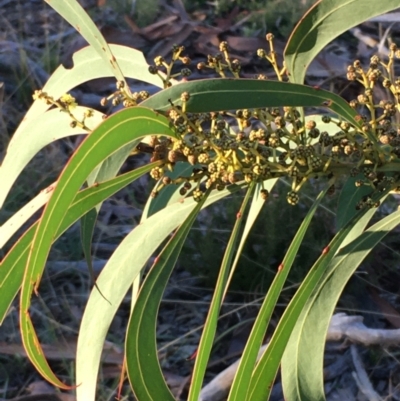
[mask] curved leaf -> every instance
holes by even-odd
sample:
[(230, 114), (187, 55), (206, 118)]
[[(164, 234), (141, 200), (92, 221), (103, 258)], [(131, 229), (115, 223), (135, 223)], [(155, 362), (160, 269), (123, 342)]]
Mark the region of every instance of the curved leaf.
[(399, 2), (396, 0), (388, 0), (377, 2), (374, 0), (336, 0), (324, 1), (320, 0), (306, 13), (294, 29), (290, 37), (284, 52), (285, 64), (289, 72), (290, 81), (303, 84), (307, 68), (320, 51), (330, 42), (338, 36), (353, 27), (373, 17), (395, 9), (399, 7)]
[(278, 370), (281, 359), (291, 335), (307, 301), (321, 282), (326, 273), (326, 268), (340, 247), (343, 242), (354, 227), (369, 211), (361, 210), (354, 218), (351, 222), (346, 225), (333, 239), (330, 243), (322, 252), (320, 256), (305, 278), (283, 314), (268, 346), (259, 361), (253, 374), (250, 386), (251, 390), (249, 399), (257, 401), (263, 401), (269, 398), (272, 385)]
[(261, 307), (244, 350), (229, 394), (228, 401), (239, 401), (249, 399), (251, 377), (256, 361), (258, 353), (272, 314), (281, 291), (289, 273), (306, 232), (317, 209), (329, 188), (332, 183), (329, 183), (324, 191), (321, 192), (308, 212), (301, 224), (282, 262), (266, 296)]
[(119, 65), (108, 44), (99, 30), (93, 21), (88, 15), (81, 5), (75, 0), (63, 1), (65, 0), (45, 0), (47, 4), (48, 4), (72, 26), (76, 29), (85, 40), (94, 48), (97, 53), (103, 60), (103, 64), (107, 66), (112, 74), (116, 77), (117, 80), (125, 82), (125, 86), (127, 87), (124, 76)]
[(206, 79), (202, 80), (180, 83), (158, 93), (141, 103), (142, 106), (151, 108), (160, 111), (168, 111), (171, 107), (171, 102), (176, 105), (181, 105), (181, 94), (186, 91), (191, 95), (186, 105), (186, 111), (195, 113), (250, 108), (256, 108), (286, 106), (319, 107), (327, 107), (348, 121), (358, 126), (359, 124), (355, 118), (357, 114), (344, 99), (337, 95), (328, 91), (320, 89), (292, 83), (249, 79)]
[[(35, 100), (11, 139), (8, 152), (4, 160), (13, 161), (15, 156), (29, 160), (42, 148), (49, 143), (61, 137), (82, 133), (81, 129), (77, 128), (73, 129), (69, 128), (70, 119), (55, 110), (49, 111), (54, 114), (48, 118), (46, 111), (51, 107), (41, 100)], [(73, 61), (74, 65), (70, 70), (61, 65), (50, 77), (43, 89), (49, 96), (57, 99), (77, 86), (90, 80), (99, 78), (113, 76), (112, 71), (93, 47), (89, 46), (80, 50), (73, 55)], [(160, 78), (148, 72), (148, 65), (142, 53), (138, 50), (119, 45), (109, 44), (111, 49), (118, 62), (125, 77), (136, 79), (149, 83), (158, 87), (163, 86)], [(2, 204), (10, 189), (10, 182), (14, 182), (15, 171), (11, 170), (10, 174), (3, 172), (9, 169), (0, 167), (0, 180), (3, 184), (0, 190), (0, 207)], [(86, 120), (89, 128), (93, 129), (102, 121), (101, 114), (95, 110), (95, 118)], [(20, 147), (20, 143), (29, 141), (34, 143), (34, 147)], [(51, 125), (59, 116), (58, 129), (53, 130)], [(41, 130), (40, 136), (32, 133), (33, 126)], [(26, 164), (21, 164), (16, 170), (19, 174)], [(80, 112), (77, 117), (86, 109), (82, 107)], [(51, 132), (52, 136), (47, 138), (46, 134)], [(49, 126), (45, 128), (47, 117)], [(14, 150), (13, 155), (9, 155), (10, 150)], [(65, 118), (65, 127), (61, 124)], [(54, 133), (59, 133), (55, 138)], [(42, 117), (44, 112), (46, 117)]]
[(164, 379), (158, 359), (156, 341), (156, 327), (158, 310), (166, 285), (181, 251), (182, 247), (206, 197), (196, 205), (182, 224), (173, 235), (154, 263), (141, 288), (129, 321), (126, 339), (126, 364), (128, 376), (133, 390), (138, 401), (151, 401), (160, 400), (171, 401), (175, 400)]
[(371, 187), (363, 185), (363, 186), (357, 188), (355, 184), (357, 180), (365, 180), (365, 176), (362, 174), (360, 174), (355, 177), (349, 177), (344, 185), (342, 189), (339, 197), (336, 218), (336, 231), (338, 231), (344, 226), (353, 218), (356, 213), (356, 206), (363, 196), (370, 194), (372, 191)]
[[(0, 181), (2, 184), (0, 190), (0, 205), (2, 205), (10, 189), (21, 172), (36, 154), (47, 145), (57, 140), (65, 137), (87, 133), (81, 128), (77, 127), (73, 128), (70, 126), (71, 120), (70, 115), (60, 112), (57, 108), (47, 112), (43, 115), (37, 116), (36, 119), (30, 121), (30, 125), (26, 126), (26, 130), (19, 135), (15, 134), (9, 144), (6, 155), (0, 168)], [(88, 128), (93, 129), (103, 121), (103, 114), (97, 111), (93, 111), (94, 115), (86, 121)], [(72, 112), (78, 119), (82, 119), (85, 111), (89, 109), (85, 107), (78, 107)]]
[[(299, 355), (297, 346), (306, 322), (307, 314), (320, 289), (324, 286), (325, 279), (329, 276), (325, 275), (324, 277), (313, 290), (312, 294), (307, 301), (300, 314), (297, 320), (294, 328), (291, 334), (290, 340), (287, 345), (282, 360), (282, 366), (285, 366), (282, 370), (282, 375), (285, 376), (286, 390), (292, 397), (294, 394), (298, 394), (297, 381), (290, 379), (297, 377), (297, 368)], [(328, 255), (332, 259), (338, 252), (343, 247), (350, 243), (354, 239), (358, 238), (364, 230), (375, 213), (377, 209), (369, 209), (361, 215), (355, 216), (352, 221), (347, 222), (345, 230), (348, 234), (343, 234), (344, 229), (335, 236), (337, 237), (343, 233), (341, 241), (339, 248), (336, 246), (336, 252)], [(323, 345), (315, 343), (315, 350), (323, 349), (324, 343)], [(327, 258), (324, 262), (327, 267), (330, 262)], [(382, 201), (386, 196), (388, 195), (382, 195)]]
[[(30, 248), (38, 223), (36, 222), (20, 237), (18, 241), (2, 260), (0, 264), (0, 290), (2, 295), (0, 298), (0, 324), (2, 323), (10, 306), (18, 291), (22, 283), (24, 271), (28, 258)], [(55, 240), (86, 212), (136, 179), (151, 170), (157, 163), (147, 165), (143, 166), (131, 172), (124, 174), (106, 182), (99, 183), (78, 193), (76, 197), (68, 210), (66, 215), (60, 226), (55, 238)]]
[(22, 226), (36, 212), (47, 203), (51, 196), (55, 186), (55, 182), (45, 189), (41, 191), (38, 195), (19, 210), (8, 219), (0, 228), (0, 248), (2, 248), (7, 242)]
[(168, 120), (164, 117), (156, 114), (150, 110), (139, 107), (135, 107), (120, 111), (109, 118), (89, 135), (72, 157), (58, 180), (56, 188), (43, 213), (36, 230), (25, 272), (21, 293), (20, 324), (23, 342), (29, 358), (43, 376), (55, 385), (65, 387), (55, 376), (51, 371), (43, 354), (29, 315), (30, 299), (33, 291), (37, 291), (51, 244), (70, 205), (80, 187), (94, 168), (113, 153), (129, 143), (134, 141), (140, 137), (151, 134), (171, 136), (176, 136), (169, 128)]
[[(90, 296), (82, 320), (78, 340), (76, 369), (77, 381), (81, 385), (76, 389), (78, 401), (94, 401), (99, 366), (102, 349), (108, 330), (113, 318), (132, 283), (136, 279), (150, 257), (159, 247), (168, 235), (182, 223), (193, 209), (196, 204), (192, 198), (172, 204), (151, 216), (134, 229), (121, 243), (115, 251), (103, 269), (97, 280), (97, 284), (107, 301), (101, 296), (97, 290), (93, 289)], [(234, 185), (222, 191), (214, 191), (208, 197), (204, 206), (205, 207), (225, 197), (231, 193), (241, 189), (239, 185)], [(92, 331), (95, 326), (97, 331)], [(163, 224), (159, 224), (161, 220)]]
[(262, 208), (266, 202), (261, 195), (261, 190), (264, 189), (270, 192), (275, 185), (278, 179), (270, 179), (261, 183), (257, 183), (257, 185), (246, 220), (246, 221), (236, 253), (232, 266), (225, 290), (225, 296), (239, 260), (244, 246), (250, 232)]
[(287, 351), (282, 363), (282, 377), (285, 394), (287, 401), (306, 400), (325, 400), (322, 371), (326, 335), (332, 315), (341, 294), (348, 281), (365, 258), (376, 245), (393, 229), (400, 223), (400, 212), (397, 211), (379, 221), (351, 242), (340, 249), (338, 253), (332, 260), (328, 267), (326, 276), (322, 285), (315, 297), (311, 298), (305, 307), (306, 316), (302, 325), (300, 335), (295, 338), (297, 342), (291, 340), (292, 346)]
[(256, 187), (255, 182), (248, 187), (245, 197), (237, 214), (235, 223), (226, 248), (215, 288), (199, 344), (194, 367), (192, 374), (192, 379), (188, 397), (188, 401), (198, 401), (207, 365), (214, 340), (218, 321), (218, 317), (223, 300), (224, 295), (235, 250), (236, 245), (240, 232), (243, 221), (243, 215), (245, 214), (247, 207)]
[[(124, 146), (105, 160), (99, 165), (92, 172), (88, 177), (86, 181), (89, 186), (94, 184), (96, 182), (101, 182), (106, 181), (112, 178), (116, 175), (134, 147), (135, 147), (140, 140), (138, 139)], [(86, 260), (91, 278), (93, 283), (95, 282), (95, 278), (93, 269), (91, 253), (92, 239), (93, 234), (97, 219), (98, 210), (101, 208), (101, 202), (93, 209), (83, 216), (80, 223), (81, 229), (81, 240), (83, 252)]]

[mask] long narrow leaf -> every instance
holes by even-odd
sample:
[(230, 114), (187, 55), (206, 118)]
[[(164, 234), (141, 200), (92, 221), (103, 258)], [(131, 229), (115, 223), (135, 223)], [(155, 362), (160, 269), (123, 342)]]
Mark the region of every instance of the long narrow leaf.
[[(296, 381), (298, 365), (298, 344), (306, 323), (307, 314), (328, 276), (328, 266), (334, 255), (332, 252), (329, 256), (331, 259), (326, 258), (324, 262), (325, 266), (325, 275), (314, 288), (312, 293), (303, 308), (297, 320), (289, 341), (287, 345), (283, 356), (282, 363), (285, 367), (282, 371), (282, 374), (285, 379), (285, 385), (290, 382), (290, 385), (287, 385), (286, 392), (293, 396), (293, 394), (299, 394)], [(370, 209), (361, 216), (359, 215), (353, 218), (353, 220), (347, 221), (346, 229), (346, 233), (342, 239), (339, 247), (336, 247), (335, 255), (338, 253), (339, 249), (349, 243), (363, 232), (376, 211), (376, 209)], [(316, 350), (320, 349), (323, 345), (315, 343), (314, 345)], [(339, 231), (336, 237), (337, 237), (343, 232)], [(313, 268), (316, 268), (317, 264), (315, 264)], [(384, 195), (382, 199), (384, 199), (386, 195)]]
[(263, 198), (260, 191), (264, 189), (270, 192), (278, 180), (276, 179), (269, 179), (262, 183), (258, 183), (253, 197), (249, 211), (246, 217), (246, 221), (241, 237), (232, 266), (225, 290), (225, 295), (229, 285), (236, 269), (236, 267), (249, 234), (260, 212), (266, 201)]
[[(28, 258), (30, 248), (34, 235), (38, 223), (34, 223), (19, 239), (12, 249), (10, 250), (1, 262), (0, 267), (0, 288), (2, 296), (0, 298), (0, 325), (4, 320), (6, 314), (22, 283), (24, 271)], [(107, 182), (103, 182), (79, 192), (68, 210), (66, 215), (60, 226), (55, 238), (55, 240), (86, 212), (123, 188), (139, 177), (151, 170), (157, 163), (147, 165), (143, 166), (133, 171), (112, 179)]]
[(107, 65), (111, 72), (116, 78), (119, 81), (125, 82), (125, 87), (126, 85), (125, 78), (117, 61), (108, 44), (99, 30), (83, 8), (76, 0), (70, 0), (66, 1), (62, 0), (44, 0), (73, 27), (79, 32), (82, 36), (96, 51), (99, 56), (103, 58), (103, 63)]
[(343, 241), (356, 223), (367, 213), (364, 209), (356, 215), (354, 219), (343, 228), (323, 251), (321, 255), (309, 272), (284, 312), (269, 344), (266, 350), (257, 365), (252, 378), (250, 387), (251, 389), (250, 399), (257, 401), (265, 401), (269, 397), (272, 385), (278, 370), (280, 362), (288, 341), (305, 304), (319, 284), (326, 273), (326, 269), (329, 263), (340, 247)]
[(190, 96), (185, 109), (190, 112), (204, 112), (250, 108), (256, 108), (286, 106), (319, 107), (327, 107), (348, 121), (359, 126), (355, 118), (357, 114), (343, 98), (329, 91), (292, 83), (273, 81), (246, 79), (206, 79), (181, 83), (154, 95), (144, 101), (141, 105), (160, 111), (170, 110), (171, 102), (177, 105), (181, 105), (181, 96), (182, 92), (188, 92)]
[(252, 371), (253, 371), (261, 344), (277, 301), (289, 273), (306, 232), (317, 209), (329, 188), (332, 183), (330, 183), (325, 190), (321, 192), (307, 214), (300, 226), (280, 266), (273, 282), (264, 300), (248, 340), (232, 385), (228, 401), (237, 401), (249, 399), (248, 396), (250, 389), (249, 385), (251, 380)]
[[(365, 258), (384, 237), (400, 223), (400, 212), (397, 211), (384, 218), (364, 232), (353, 241), (340, 249), (339, 253), (334, 257), (328, 267), (328, 271), (321, 290), (310, 300), (306, 306), (308, 312), (302, 328), (301, 333), (296, 342), (296, 355), (287, 355), (283, 360), (283, 382), (286, 399), (290, 401), (325, 400), (322, 371), (325, 340), (331, 317), (344, 287)], [(295, 362), (296, 368), (295, 373), (292, 368), (286, 371), (287, 363), (291, 368)]]
[(233, 258), (237, 241), (240, 233), (240, 229), (242, 225), (244, 213), (257, 185), (253, 183), (248, 189), (241, 206), (237, 214), (235, 223), (225, 251), (217, 281), (207, 316), (200, 342), (192, 375), (192, 380), (187, 401), (197, 401), (199, 397), (207, 365), (213, 344), (217, 326), (218, 316), (222, 303), (227, 281)]
[[(101, 296), (97, 290), (93, 289), (86, 306), (79, 331), (76, 368), (77, 383), (81, 383), (76, 392), (79, 401), (94, 401), (100, 359), (103, 346), (109, 327), (125, 295), (151, 256), (160, 246), (167, 236), (183, 222), (196, 204), (191, 197), (182, 203), (177, 202), (151, 216), (134, 229), (121, 243), (110, 258), (97, 280), (97, 284), (105, 298)], [(237, 184), (221, 191), (215, 191), (209, 195), (204, 206), (205, 207), (219, 200), (240, 189)], [(93, 332), (93, 327), (97, 328)], [(163, 224), (159, 224), (161, 220)]]
[[(62, 113), (57, 109), (47, 111), (44, 115), (37, 116), (36, 119), (30, 120), (31, 124), (26, 128), (26, 132), (22, 135), (15, 134), (9, 144), (6, 155), (0, 168), (0, 181), (2, 184), (0, 190), (0, 205), (2, 205), (9, 191), (19, 175), (33, 157), (47, 145), (59, 139), (71, 136), (88, 133), (81, 128), (70, 126), (71, 120), (70, 116), (66, 113)], [(103, 120), (103, 114), (93, 110), (93, 117), (87, 119), (86, 124), (90, 129), (95, 129)], [(80, 120), (87, 109), (87, 107), (77, 107), (72, 113)]]
[(129, 143), (144, 135), (153, 134), (175, 136), (169, 127), (167, 119), (147, 109), (136, 107), (121, 111), (108, 119), (88, 136), (71, 159), (58, 180), (55, 190), (44, 211), (36, 230), (24, 277), (21, 294), (20, 324), (23, 342), (29, 358), (43, 376), (49, 381), (58, 386), (65, 387), (51, 371), (44, 357), (29, 315), (30, 299), (33, 291), (37, 291), (51, 244), (62, 220), (71, 203), (80, 187), (93, 169), (110, 155)]
[(175, 400), (164, 379), (158, 359), (156, 341), (156, 329), (158, 309), (167, 283), (189, 232), (206, 198), (205, 196), (193, 209), (157, 258), (151, 270), (148, 274), (141, 288), (129, 321), (126, 338), (126, 362), (128, 377), (136, 397), (140, 401), (153, 401), (160, 400), (171, 401)]
[(399, 0), (388, 0), (377, 2), (374, 0), (321, 0), (316, 3), (300, 21), (293, 31), (284, 52), (285, 63), (289, 73), (290, 81), (297, 83), (303, 83), (307, 68), (320, 51), (330, 42), (342, 33), (347, 31), (351, 28), (373, 17), (395, 9), (399, 7)]

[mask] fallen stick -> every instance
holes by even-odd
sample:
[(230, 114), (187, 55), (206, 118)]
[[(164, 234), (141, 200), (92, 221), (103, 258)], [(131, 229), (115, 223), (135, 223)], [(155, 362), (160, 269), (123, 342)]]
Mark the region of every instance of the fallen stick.
[[(344, 313), (333, 314), (326, 338), (327, 341), (337, 341), (348, 340), (349, 342), (358, 343), (367, 346), (374, 345), (387, 346), (400, 344), (400, 329), (374, 329), (368, 328), (364, 325), (362, 316), (349, 316)], [(199, 401), (220, 401), (226, 398), (235, 375), (240, 359), (239, 359), (220, 373), (209, 383), (202, 389), (200, 396)], [(268, 344), (261, 346), (258, 357), (260, 357), (268, 345)]]

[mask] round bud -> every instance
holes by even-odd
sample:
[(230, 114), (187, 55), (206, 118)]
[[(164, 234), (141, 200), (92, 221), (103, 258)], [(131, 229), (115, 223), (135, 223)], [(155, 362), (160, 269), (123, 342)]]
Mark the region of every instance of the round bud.
[(186, 91), (182, 93), (180, 98), (182, 102), (186, 102), (190, 99), (190, 95), (188, 91), (187, 93)]
[(187, 77), (191, 75), (192, 73), (192, 71), (188, 68), (184, 68), (181, 70), (181, 74), (183, 77)]
[(289, 204), (294, 206), (294, 205), (298, 204), (299, 200), (299, 195), (294, 191), (289, 191), (286, 197), (287, 201)]
[(189, 65), (191, 63), (191, 59), (187, 56), (185, 56), (181, 58), (182, 63), (185, 65)]
[(268, 199), (269, 195), (269, 194), (268, 190), (264, 189), (263, 188), (260, 192), (261, 199), (265, 201)]
[(170, 177), (166, 176), (164, 176), (162, 180), (163, 184), (165, 185), (169, 185), (172, 181)]
[(306, 129), (309, 129), (310, 130), (315, 128), (316, 126), (316, 125), (315, 121), (311, 120), (308, 120), (305, 125)]
[(139, 97), (144, 100), (148, 98), (150, 95), (151, 94), (147, 91), (143, 91), (145, 90), (139, 92)]
[(266, 51), (263, 49), (258, 49), (257, 52), (257, 56), (261, 58), (267, 57), (266, 56)]
[(150, 65), (148, 68), (149, 73), (154, 75), (157, 74), (158, 70), (156, 66), (154, 65)]
[(229, 49), (228, 43), (226, 41), (222, 41), (219, 45), (219, 50), (222, 52), (228, 51)]
[(118, 106), (121, 102), (120, 98), (116, 97), (114, 99), (113, 97), (112, 104), (114, 106)]
[(163, 57), (161, 56), (157, 56), (154, 60), (155, 65), (158, 66), (162, 66), (165, 61)]
[(388, 79), (384, 79), (382, 83), (383, 87), (388, 88), (390, 88), (391, 84), (392, 85), (390, 80)]

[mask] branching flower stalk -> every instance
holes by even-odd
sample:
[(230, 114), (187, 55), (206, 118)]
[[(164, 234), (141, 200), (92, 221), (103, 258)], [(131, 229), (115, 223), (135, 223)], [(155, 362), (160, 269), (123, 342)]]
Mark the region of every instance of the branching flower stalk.
[[(273, 41), (274, 39), (274, 35), (270, 33), (269, 32), (266, 36), (266, 40), (267, 40), (270, 48), (270, 52), (267, 54), (264, 49), (260, 49), (257, 51), (257, 55), (261, 58), (263, 58), (269, 61), (272, 66), (277, 77), (279, 81), (283, 81), (287, 71), (285, 66), (282, 66), (280, 69), (278, 63), (276, 56), (276, 52), (274, 49), (274, 45)], [(260, 77), (261, 80), (264, 77)]]
[(83, 129), (88, 132), (92, 131), (85, 125), (85, 119), (93, 116), (93, 110), (89, 109), (85, 111), (84, 116), (81, 121), (75, 117), (72, 112), (77, 106), (75, 98), (69, 94), (65, 94), (57, 100), (50, 96), (45, 92), (41, 90), (36, 90), (33, 95), (34, 100), (38, 99), (43, 100), (46, 104), (57, 107), (60, 111), (68, 114), (72, 121), (70, 122), (71, 127), (78, 127)]
[[(350, 102), (350, 106), (358, 111), (362, 129), (346, 121), (323, 114), (321, 125), (311, 120), (305, 121), (302, 113), (295, 107), (247, 109), (235, 110), (231, 112), (191, 113), (187, 111), (187, 104), (190, 100), (190, 93), (182, 92), (180, 106), (172, 103), (170, 109), (166, 114), (179, 139), (151, 138), (149, 145), (140, 144), (137, 151), (151, 153), (151, 161), (161, 163), (151, 171), (151, 177), (162, 182), (157, 191), (168, 185), (181, 185), (181, 196), (190, 194), (199, 201), (209, 188), (222, 190), (228, 185), (240, 182), (250, 184), (264, 181), (270, 178), (288, 177), (292, 184), (286, 198), (292, 206), (299, 202), (299, 191), (310, 180), (320, 177), (334, 178), (343, 175), (364, 175), (356, 184), (371, 187), (371, 194), (361, 200), (357, 207), (375, 207), (380, 193), (389, 189), (393, 190), (399, 187), (400, 174), (388, 167), (400, 157), (400, 136), (393, 120), (399, 115), (400, 81), (393, 76), (394, 59), (400, 57), (400, 52), (393, 43), (390, 48), (389, 62), (385, 64), (378, 56), (372, 56), (368, 70), (364, 69), (357, 59), (347, 70), (347, 79), (361, 83), (363, 89), (358, 98)], [(151, 73), (159, 75), (165, 88), (171, 85), (170, 79), (178, 76), (187, 77), (191, 72), (186, 66), (177, 73), (172, 72), (176, 61), (188, 66), (191, 60), (182, 54), (184, 46), (174, 46), (170, 63), (160, 56), (155, 58), (155, 65), (148, 67)], [(212, 69), (222, 77), (226, 77), (228, 72), (235, 78), (239, 78), (240, 66), (238, 60), (231, 60), (227, 42), (220, 42), (220, 52), (213, 56), (209, 55), (206, 62), (197, 64), (198, 69)], [(104, 106), (110, 99), (114, 106), (122, 103), (125, 108), (135, 106), (148, 97), (148, 92), (133, 93), (131, 97), (126, 97), (123, 82), (117, 82), (117, 91), (101, 101)], [(73, 124), (86, 129), (84, 121), (78, 121), (70, 111), (76, 104), (71, 95), (65, 95), (57, 101), (38, 90), (34, 95), (70, 114)], [(270, 51), (269, 55), (261, 48), (257, 56), (267, 59), (272, 65), (279, 81), (287, 80), (285, 66), (279, 68), (273, 43), (273, 35), (267, 34)], [(169, 178), (168, 171), (172, 171), (176, 163), (183, 161), (190, 163), (193, 167), (192, 174), (188, 177)], [(387, 89), (392, 99), (376, 102), (374, 90), (380, 84)], [(338, 131), (331, 136), (324, 128), (324, 124), (336, 125)]]
[(125, 107), (132, 107), (137, 105), (141, 101), (146, 99), (150, 96), (149, 92), (145, 91), (135, 92), (130, 95), (128, 95), (125, 89), (125, 83), (122, 81), (117, 81), (116, 86), (117, 90), (107, 97), (101, 99), (101, 104), (103, 107), (107, 105), (107, 103), (111, 100), (112, 105), (115, 107), (121, 104)]
[[(248, 183), (261, 182), (268, 178), (288, 176), (292, 178), (292, 190), (287, 195), (287, 199), (290, 204), (296, 204), (299, 199), (298, 193), (303, 185), (312, 178), (324, 176), (353, 175), (363, 173), (365, 177), (361, 184), (371, 186), (372, 190), (381, 192), (389, 187), (393, 189), (398, 186), (398, 173), (386, 174), (382, 171), (383, 165), (397, 159), (399, 151), (397, 131), (393, 132), (391, 119), (394, 115), (394, 104), (390, 102), (382, 102), (375, 104), (373, 89), (384, 76), (378, 67), (387, 69), (391, 66), (390, 62), (386, 65), (374, 56), (368, 69), (365, 73), (358, 61), (348, 68), (348, 78), (359, 81), (365, 88), (364, 93), (351, 103), (353, 107), (359, 109), (366, 105), (370, 116), (360, 116), (364, 121), (361, 130), (348, 122), (332, 119), (329, 115), (323, 118), (324, 123), (337, 124), (339, 131), (331, 136), (313, 121), (304, 122), (301, 118), (301, 114), (296, 108), (244, 110), (238, 110), (234, 113), (214, 113), (198, 115), (187, 114), (185, 105), (191, 95), (187, 93), (182, 94), (182, 106), (171, 105), (170, 117), (172, 125), (181, 136), (181, 140), (174, 147), (173, 151), (184, 155), (191, 164), (199, 163), (202, 177), (206, 176), (205, 187), (225, 188), (228, 184), (242, 180)], [(284, 67), (281, 71), (277, 64), (272, 35), (267, 35), (271, 51), (269, 55), (260, 50), (258, 55), (271, 61), (279, 80), (283, 80)], [(208, 63), (199, 64), (198, 68), (212, 68), (223, 77), (229, 68), (229, 64), (224, 65), (220, 61), (220, 56), (208, 56)], [(362, 200), (359, 206), (377, 206), (372, 200), (373, 191), (370, 196)], [(227, 44), (222, 42), (220, 49), (227, 59)], [(392, 136), (387, 139), (388, 129)], [(392, 59), (395, 52), (392, 45)], [(390, 148), (384, 146), (390, 143)]]
[[(191, 75), (192, 71), (186, 67), (191, 64), (191, 59), (186, 56), (182, 56), (181, 53), (185, 50), (184, 46), (174, 45), (172, 51), (172, 57), (170, 62), (168, 64), (162, 56), (157, 56), (154, 60), (154, 65), (149, 65), (149, 72), (158, 76), (162, 80), (164, 89), (169, 88), (172, 84), (171, 79), (181, 76), (185, 78)], [(178, 59), (185, 67), (181, 69), (178, 73), (173, 73), (173, 68)]]

